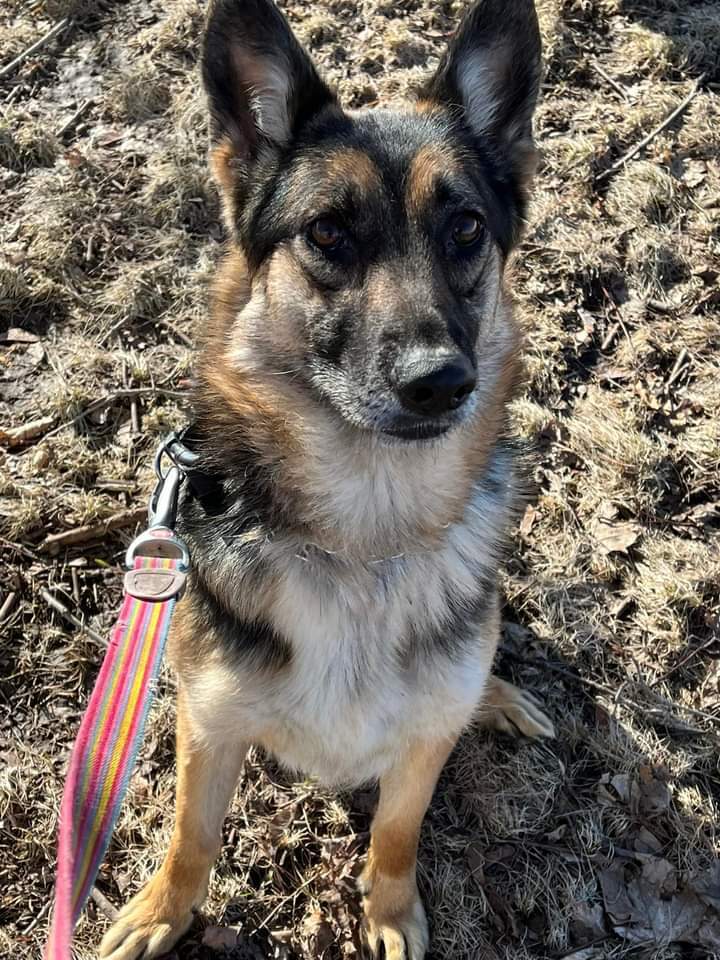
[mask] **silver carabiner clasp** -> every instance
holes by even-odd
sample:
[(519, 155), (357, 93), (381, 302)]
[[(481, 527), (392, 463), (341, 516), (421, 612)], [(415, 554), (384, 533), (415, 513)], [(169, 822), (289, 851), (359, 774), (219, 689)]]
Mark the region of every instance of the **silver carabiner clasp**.
[(176, 536), (173, 530), (163, 526), (154, 526), (140, 534), (132, 541), (127, 550), (125, 560), (126, 567), (131, 570), (134, 566), (136, 557), (158, 557), (179, 560), (182, 570), (186, 572), (190, 570), (190, 558), (189, 551), (183, 540)]
[(148, 513), (148, 520), (150, 528), (158, 526), (173, 528), (176, 520), (179, 492), (182, 476), (178, 467), (171, 465), (165, 474), (159, 473), (159, 478), (149, 504)]
[(132, 541), (126, 553), (126, 567), (133, 568), (136, 556), (157, 557), (179, 560), (182, 567), (186, 572), (190, 567), (190, 558), (187, 546), (174, 532), (177, 513), (180, 487), (184, 479), (184, 474), (173, 462), (163, 474), (162, 465), (163, 455), (167, 453), (168, 445), (176, 437), (172, 434), (164, 440), (156, 453), (154, 465), (158, 480), (150, 499), (148, 509), (148, 528)]

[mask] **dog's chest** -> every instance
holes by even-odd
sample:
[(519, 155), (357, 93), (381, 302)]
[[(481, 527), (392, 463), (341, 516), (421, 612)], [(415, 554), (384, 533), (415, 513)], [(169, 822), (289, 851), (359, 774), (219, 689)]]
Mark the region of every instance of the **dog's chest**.
[(463, 522), (448, 530), (444, 545), (435, 551), (374, 561), (352, 562), (288, 540), (268, 543), (262, 561), (273, 571), (274, 597), (269, 613), (271, 628), (287, 642), (291, 655), (286, 665), (271, 674), (254, 673), (240, 660), (226, 659), (213, 676), (213, 721), (227, 730), (245, 730), (250, 739), (265, 744), (287, 765), (316, 775), (327, 782), (353, 784), (379, 775), (392, 762), (395, 751), (411, 739), (457, 734), (469, 719), (479, 699), (490, 665), (496, 640), (495, 585), (498, 540), (506, 518), (492, 497), (478, 497)]

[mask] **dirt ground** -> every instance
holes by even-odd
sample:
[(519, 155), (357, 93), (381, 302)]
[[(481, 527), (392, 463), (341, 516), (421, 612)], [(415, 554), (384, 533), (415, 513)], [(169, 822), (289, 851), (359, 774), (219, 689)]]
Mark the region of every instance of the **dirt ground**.
[[(420, 872), (433, 932), (432, 957), (446, 960), (720, 956), (720, 678), (718, 522), (720, 518), (720, 239), (720, 3), (691, 0), (539, 0), (547, 70), (536, 127), (543, 154), (530, 221), (511, 281), (528, 322), (528, 389), (515, 408), (517, 431), (535, 444), (537, 499), (524, 515), (504, 577), (504, 637), (497, 668), (541, 697), (558, 728), (557, 740), (533, 744), (469, 729), (446, 767), (423, 831)], [(161, 433), (184, 420), (182, 397), (192, 380), (192, 339), (205, 314), (205, 287), (222, 242), (217, 199), (206, 172), (206, 130), (196, 62), (205, 6), (198, 0), (4, 0), (0, 28), (0, 956), (22, 960), (39, 957), (52, 895), (56, 819), (67, 755), (120, 597), (120, 564), (150, 483), (150, 454)], [(359, 951), (359, 900), (353, 886), (367, 839), (372, 791), (341, 797), (292, 781), (264, 757), (251, 755), (225, 829), (225, 841), (205, 911), (173, 957), (288, 958), (353, 958)], [(396, 98), (433, 67), (463, 5), (456, 0), (286, 0), (284, 9), (350, 107)], [(139, 887), (159, 861), (171, 828), (173, 681), (165, 673), (137, 770), (98, 888), (78, 931), (77, 957), (90, 958), (111, 912)], [(69, 20), (48, 42), (8, 71), (3, 67), (65, 17)], [(632, 158), (622, 159), (690, 96), (685, 109)], [(83, 633), (67, 618), (68, 612), (91, 627)]]

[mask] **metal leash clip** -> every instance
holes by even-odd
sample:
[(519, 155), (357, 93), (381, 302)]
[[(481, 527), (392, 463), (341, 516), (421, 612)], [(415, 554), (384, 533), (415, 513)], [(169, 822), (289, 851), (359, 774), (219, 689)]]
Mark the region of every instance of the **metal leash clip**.
[[(174, 442), (178, 441), (177, 435), (173, 433), (162, 441), (156, 454), (154, 463), (157, 482), (149, 501), (148, 516), (148, 528), (137, 536), (128, 547), (125, 560), (128, 571), (125, 578), (125, 592), (137, 598), (157, 602), (181, 596), (190, 567), (189, 551), (183, 540), (176, 535), (174, 528), (176, 520), (180, 488), (185, 478), (181, 469), (173, 461), (167, 469), (163, 471), (163, 460)], [(171, 565), (153, 569), (141, 561), (153, 558), (172, 561)]]

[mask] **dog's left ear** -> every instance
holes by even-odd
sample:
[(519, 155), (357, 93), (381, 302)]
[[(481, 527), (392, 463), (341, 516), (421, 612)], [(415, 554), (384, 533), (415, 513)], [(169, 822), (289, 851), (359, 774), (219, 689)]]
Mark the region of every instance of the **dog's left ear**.
[(476, 0), (465, 15), (434, 76), (420, 92), (422, 98), (461, 110), (467, 126), (481, 144), (496, 156), (505, 169), (520, 180), (529, 179), (534, 165), (534, 149), (532, 137), (532, 119), (539, 88), (541, 68), (541, 42), (534, 0)]

